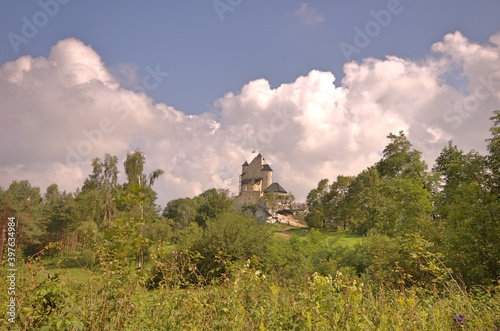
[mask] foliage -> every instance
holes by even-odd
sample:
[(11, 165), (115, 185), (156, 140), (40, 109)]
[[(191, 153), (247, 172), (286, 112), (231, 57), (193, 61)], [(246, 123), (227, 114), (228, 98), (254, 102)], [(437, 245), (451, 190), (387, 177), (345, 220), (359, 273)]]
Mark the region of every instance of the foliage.
[(127, 178), (127, 183), (123, 185), (123, 191), (118, 195), (117, 199), (120, 210), (127, 213), (131, 216), (143, 219), (148, 215), (156, 214), (154, 202), (157, 196), (152, 187), (157, 179), (165, 173), (160, 169), (153, 170), (149, 175), (144, 174), (145, 156), (138, 148), (137, 150), (127, 153), (126, 159), (124, 162), (124, 167)]
[(193, 198), (185, 198), (175, 199), (168, 202), (164, 210), (162, 215), (167, 218), (171, 219), (175, 222), (176, 228), (182, 229), (187, 227), (190, 223), (194, 221), (201, 203), (201, 199), (198, 197)]
[(7, 189), (2, 193), (2, 208), (3, 215), (15, 216), (17, 223), (17, 247), (23, 251), (24, 255), (28, 256), (34, 254), (44, 247), (44, 238), (46, 235), (46, 228), (48, 221), (44, 216), (43, 204), (43, 200), (40, 194), (40, 189), (31, 185), (26, 179), (21, 181), (13, 181)]
[[(313, 274), (299, 277), (304, 279), (292, 286), (280, 282), (279, 278), (245, 261), (234, 269), (230, 278), (220, 285), (201, 288), (191, 287), (162, 287), (152, 291), (135, 290), (127, 301), (116, 302), (114, 309), (102, 310), (100, 304), (108, 301), (94, 291), (107, 283), (105, 279), (93, 276), (77, 284), (67, 283), (57, 280), (36, 282), (38, 303), (33, 307), (32, 314), (43, 312), (44, 303), (55, 302), (58, 309), (45, 316), (46, 324), (39, 324), (39, 328), (25, 326), (26, 330), (39, 330), (44, 326), (51, 330), (57, 330), (57, 319), (61, 330), (200, 330), (407, 330), (495, 330), (500, 320), (500, 300), (498, 288), (478, 288), (467, 291), (455, 283), (445, 283), (446, 289), (439, 293), (424, 291), (415, 286), (404, 291), (384, 287), (368, 282), (346, 270), (338, 270), (332, 275)], [(134, 283), (127, 282), (121, 284), (124, 291), (130, 292)], [(110, 319), (105, 321), (103, 313), (107, 313)], [(63, 306), (69, 311), (67, 315), (62, 311)], [(11, 326), (4, 322), (5, 329)], [(39, 296), (45, 287), (44, 295)]]
[(473, 151), (466, 153), (460, 150), (450, 142), (443, 150), (437, 159), (435, 168), (442, 176), (441, 191), (436, 195), (435, 202), (438, 217), (443, 225), (442, 248), (446, 257), (445, 261), (455, 272), (458, 276), (468, 283), (487, 283), (498, 280), (500, 276), (500, 262), (498, 258), (500, 254), (500, 239), (498, 235), (500, 228), (500, 206), (498, 196), (489, 186), (485, 157)]
[(201, 226), (206, 226), (207, 222), (215, 219), (220, 215), (226, 212), (230, 211), (234, 209), (232, 200), (229, 196), (229, 192), (227, 190), (217, 189), (209, 189), (198, 196), (200, 203), (195, 217), (195, 221)]
[(83, 330), (83, 323), (76, 319), (80, 312), (80, 308), (76, 305), (74, 292), (66, 289), (60, 281), (58, 274), (52, 275), (49, 274), (47, 278), (36, 285), (27, 299), (24, 303), (24, 308), (19, 315), (19, 320), (20, 324), (24, 329), (31, 330)]
[(170, 220), (162, 218), (159, 218), (152, 221), (145, 223), (143, 231), (144, 237), (148, 239), (152, 242), (160, 243), (163, 242), (172, 242), (174, 234), (173, 231), (173, 222)]
[(384, 206), (386, 205), (386, 198), (382, 193), (382, 189), (383, 181), (379, 173), (375, 167), (369, 167), (358, 175), (350, 185), (347, 199), (351, 200), (352, 214), (351, 229), (359, 234), (366, 234), (371, 228), (375, 228), (382, 218)]
[(114, 216), (116, 212), (116, 206), (113, 198), (115, 195), (118, 188), (117, 181), (118, 175), (117, 164), (118, 160), (116, 156), (111, 156), (110, 154), (106, 154), (103, 160), (96, 158), (92, 160), (93, 172), (84, 182), (82, 189), (83, 194), (94, 191), (98, 194), (99, 199), (93, 203), (100, 205), (102, 215), (102, 219), (97, 220), (97, 224), (102, 228), (107, 228), (112, 224)]
[(494, 193), (500, 196), (500, 110), (495, 110), (490, 118), (493, 123), (492, 127), (490, 128), (491, 138), (487, 139), (487, 148), (489, 153), (487, 157), (487, 164), (490, 171), (490, 184)]
[(424, 178), (427, 167), (426, 163), (421, 158), (421, 152), (415, 150), (403, 132), (401, 130), (398, 135), (390, 133), (387, 137), (390, 141), (383, 151), (383, 157), (376, 165), (377, 170), (379, 171), (382, 177), (387, 177)]
[(201, 257), (197, 263), (197, 268), (207, 283), (216, 282), (226, 277), (229, 273), (231, 265), (235, 262), (253, 258), (260, 256), (264, 250), (267, 242), (272, 234), (269, 227), (265, 225), (256, 223), (255, 219), (246, 217), (236, 212), (226, 212), (217, 216), (217, 218), (207, 222), (200, 238), (192, 244), (191, 251), (199, 253)]
[[(142, 234), (143, 223), (139, 220), (131, 218), (117, 219), (115, 225), (105, 231), (102, 243), (97, 245), (97, 253), (99, 261), (99, 271), (102, 287), (96, 292), (99, 296), (96, 307), (92, 307), (92, 314), (96, 317), (101, 328), (121, 329), (126, 326), (127, 321), (124, 315), (130, 307), (131, 299), (136, 290), (138, 285), (146, 283), (143, 268), (146, 253), (149, 242)], [(124, 288), (124, 284), (129, 285)]]
[(316, 188), (310, 191), (307, 197), (306, 202), (308, 209), (308, 213), (305, 218), (305, 220), (308, 226), (317, 228), (321, 228), (325, 227), (325, 223), (329, 216), (328, 196), (329, 190), (328, 179), (321, 179)]
[(71, 222), (73, 197), (71, 194), (61, 193), (58, 188), (57, 184), (51, 184), (47, 189), (43, 199), (43, 205), (44, 215), (47, 219), (48, 222), (47, 227), (47, 237), (45, 238), (45, 242), (49, 242), (64, 241), (68, 233), (68, 228)]

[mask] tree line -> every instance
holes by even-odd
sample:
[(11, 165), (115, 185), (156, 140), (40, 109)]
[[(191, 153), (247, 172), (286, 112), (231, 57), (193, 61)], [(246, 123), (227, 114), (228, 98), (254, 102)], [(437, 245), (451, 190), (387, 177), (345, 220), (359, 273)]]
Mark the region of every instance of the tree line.
[(500, 275), (500, 112), (496, 110), (492, 117), (491, 136), (487, 141), (487, 154), (483, 155), (473, 150), (465, 152), (450, 141), (442, 150), (430, 170), (420, 152), (414, 148), (403, 132), (388, 135), (389, 143), (385, 148), (381, 160), (354, 176), (338, 176), (332, 183), (323, 178), (307, 197), (308, 214), (305, 219), (309, 226), (319, 228), (344, 228), (363, 235), (375, 234), (396, 240), (412, 234), (417, 234), (431, 246), (431, 251), (442, 255), (442, 262), (467, 283), (486, 283), (498, 280)]
[(126, 183), (118, 184), (118, 157), (107, 154), (102, 158), (96, 158), (92, 160), (92, 171), (84, 181), (83, 186), (73, 193), (61, 192), (57, 184), (49, 185), (43, 195), (38, 187), (32, 186), (28, 180), (13, 181), (6, 190), (0, 186), (0, 204), (2, 208), (2, 227), (4, 227), (7, 215), (16, 217), (18, 224), (17, 234), (18, 238), (18, 247), (23, 255), (27, 257), (37, 253), (50, 243), (57, 243), (60, 251), (65, 252), (92, 249), (95, 242), (105, 229), (112, 227), (116, 219), (125, 216), (140, 219), (147, 218), (154, 221), (157, 217), (157, 207), (154, 203), (158, 195), (152, 188), (153, 184), (163, 173), (159, 168), (148, 175), (144, 174), (145, 156), (139, 149), (128, 153), (123, 165), (126, 176)]

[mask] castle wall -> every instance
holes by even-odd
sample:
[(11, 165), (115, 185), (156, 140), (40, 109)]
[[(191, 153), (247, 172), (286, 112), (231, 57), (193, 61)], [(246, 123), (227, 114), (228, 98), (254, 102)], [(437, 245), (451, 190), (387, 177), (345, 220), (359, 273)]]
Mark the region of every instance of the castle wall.
[(266, 189), (268, 187), (272, 184), (272, 171), (266, 171), (262, 173), (264, 174), (263, 175), (262, 190)]
[(263, 161), (262, 157), (259, 155), (247, 166), (245, 170), (245, 174), (242, 177), (242, 179), (246, 179), (262, 177), (262, 173), (261, 168), (262, 170)]
[(272, 169), (267, 164), (264, 168), (264, 159), (259, 153), (251, 162), (250, 164), (245, 163), (242, 167), (241, 183), (240, 190), (240, 196), (235, 198), (235, 204), (240, 207), (244, 205), (249, 205), (257, 203), (259, 199), (264, 195), (263, 191), (272, 184)]
[(263, 194), (259, 191), (243, 191), (241, 195), (234, 198), (234, 202), (237, 207), (241, 207), (245, 205), (249, 205), (256, 204), (262, 195)]

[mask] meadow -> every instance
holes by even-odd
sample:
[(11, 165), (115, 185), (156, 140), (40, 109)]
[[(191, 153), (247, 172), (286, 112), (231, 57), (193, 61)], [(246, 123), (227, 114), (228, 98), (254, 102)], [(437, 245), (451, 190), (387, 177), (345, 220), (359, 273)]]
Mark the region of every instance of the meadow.
[[(266, 264), (280, 260), (257, 261), (250, 259), (233, 263), (221, 281), (215, 281), (211, 284), (165, 284), (149, 290), (146, 285), (151, 270), (158, 261), (149, 261), (144, 269), (124, 267), (111, 268), (109, 275), (96, 267), (89, 268), (80, 266), (76, 255), (32, 260), (23, 264), (18, 272), (19, 323), (13, 325), (4, 320), (1, 328), (12, 330), (494, 330), (500, 319), (500, 288), (466, 288), (451, 277), (429, 286), (406, 286), (402, 283), (381, 284), (374, 281), (375, 276), (357, 275), (352, 268), (339, 267), (331, 274), (322, 274), (312, 269), (322, 269), (314, 265), (311, 270), (298, 269), (291, 263), (296, 272), (290, 277), (285, 265), (269, 268)], [(324, 231), (273, 225), (273, 244), (285, 249), (294, 240), (307, 248), (298, 254), (320, 254), (326, 246), (330, 250), (351, 250), (367, 241), (366, 237), (346, 232)], [(0, 301), (7, 302), (6, 291), (1, 291)], [(8, 288), (3, 274), (1, 288)], [(325, 258), (317, 263), (327, 263)]]

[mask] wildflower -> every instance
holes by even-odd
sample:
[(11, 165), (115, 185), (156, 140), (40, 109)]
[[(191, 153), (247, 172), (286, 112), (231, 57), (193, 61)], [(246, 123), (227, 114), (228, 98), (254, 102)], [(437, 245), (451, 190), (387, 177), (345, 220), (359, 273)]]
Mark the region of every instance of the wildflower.
[(136, 306), (132, 303), (131, 302), (130, 307), (133, 309), (135, 309)]
[(462, 314), (461, 314), (457, 317), (458, 316), (453, 317), (453, 320), (458, 323), (460, 324), (464, 324), (464, 320), (465, 316)]

